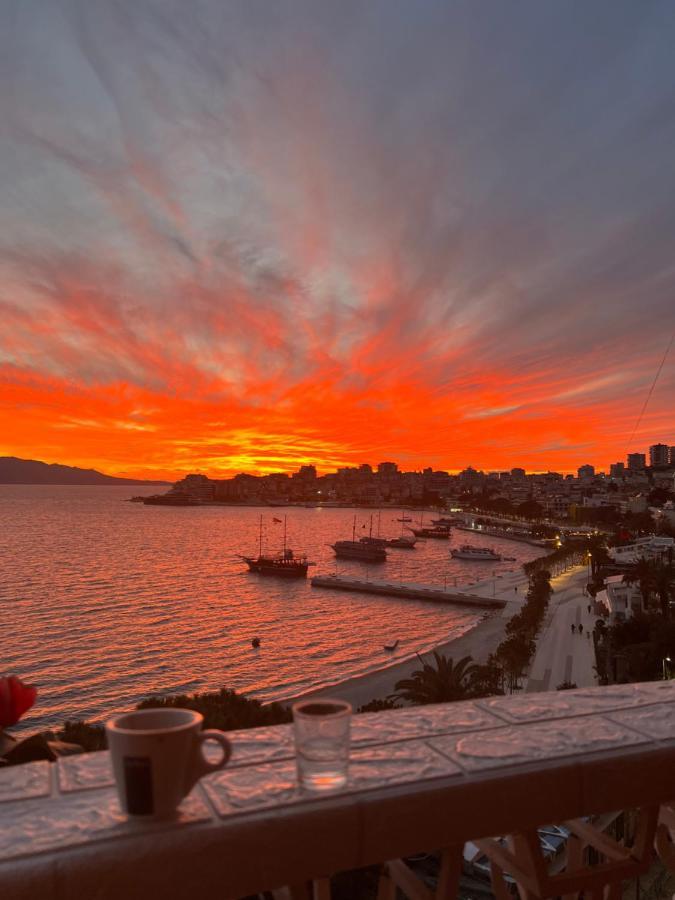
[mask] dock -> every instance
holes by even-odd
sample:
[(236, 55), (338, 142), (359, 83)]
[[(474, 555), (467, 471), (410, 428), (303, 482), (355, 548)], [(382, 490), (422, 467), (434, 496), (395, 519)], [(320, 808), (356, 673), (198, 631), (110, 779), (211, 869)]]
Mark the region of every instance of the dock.
[(497, 598), (489, 598), (420, 584), (408, 583), (389, 582), (378, 580), (367, 580), (341, 575), (318, 575), (311, 578), (312, 586), (363, 593), (384, 595), (410, 599), (416, 599), (439, 603), (443, 603), (492, 609), (501, 609), (505, 607), (507, 601)]

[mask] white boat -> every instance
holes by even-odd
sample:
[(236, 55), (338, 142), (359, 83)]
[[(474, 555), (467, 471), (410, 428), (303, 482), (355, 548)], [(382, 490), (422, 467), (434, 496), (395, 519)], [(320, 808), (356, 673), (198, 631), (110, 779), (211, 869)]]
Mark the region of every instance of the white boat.
[(398, 639), (393, 642), (394, 643), (386, 644), (384, 646), (384, 650), (392, 652), (392, 651), (396, 650), (397, 647), (399, 643)]
[(450, 553), (452, 558), (472, 560), (499, 561), (503, 558), (491, 548), (481, 547), (466, 544), (456, 548), (451, 549)]

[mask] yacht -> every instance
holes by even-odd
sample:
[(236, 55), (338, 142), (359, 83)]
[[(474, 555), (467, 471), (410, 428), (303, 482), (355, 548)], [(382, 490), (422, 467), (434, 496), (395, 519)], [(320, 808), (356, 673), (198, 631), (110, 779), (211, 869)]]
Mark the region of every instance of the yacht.
[(453, 558), (471, 560), (500, 561), (503, 558), (491, 548), (474, 546), (465, 544), (457, 548), (451, 549), (450, 553)]
[(416, 537), (444, 539), (449, 539), (450, 535), (450, 528), (446, 526), (422, 526), (418, 528), (408, 528)]

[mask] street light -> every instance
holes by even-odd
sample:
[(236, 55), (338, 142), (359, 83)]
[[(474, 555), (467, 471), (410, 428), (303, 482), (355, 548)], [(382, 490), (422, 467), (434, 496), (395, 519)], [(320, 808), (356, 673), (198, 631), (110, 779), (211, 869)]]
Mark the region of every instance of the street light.
[(662, 661), (663, 676), (663, 680), (669, 680), (669, 668), (666, 664), (671, 662), (671, 657), (665, 657)]

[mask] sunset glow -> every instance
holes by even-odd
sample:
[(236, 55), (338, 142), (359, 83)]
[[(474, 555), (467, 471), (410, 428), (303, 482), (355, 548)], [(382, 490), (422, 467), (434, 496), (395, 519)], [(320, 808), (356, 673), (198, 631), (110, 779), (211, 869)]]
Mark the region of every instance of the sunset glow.
[(321, 470), (393, 458), (403, 467), (573, 469), (586, 462), (602, 467), (654, 442), (673, 439), (675, 362), (669, 357), (631, 447), (627, 445), (675, 322), (673, 264), (675, 119), (670, 80), (662, 75), (672, 52), (665, 23), (673, 9), (659, 6), (635, 29), (641, 5), (620, 5), (611, 23), (590, 5), (569, 17), (564, 5), (533, 4), (529, 30), (498, 5), (489, 29), (453, 5), (292, 4), (278, 20), (269, 4), (186, 4), (72, 7), (57, 3), (17, 6), (12, 38), (5, 45), (0, 233), (0, 454), (96, 468), (111, 474), (172, 479), (196, 470), (216, 476), (291, 470), (312, 462)]

